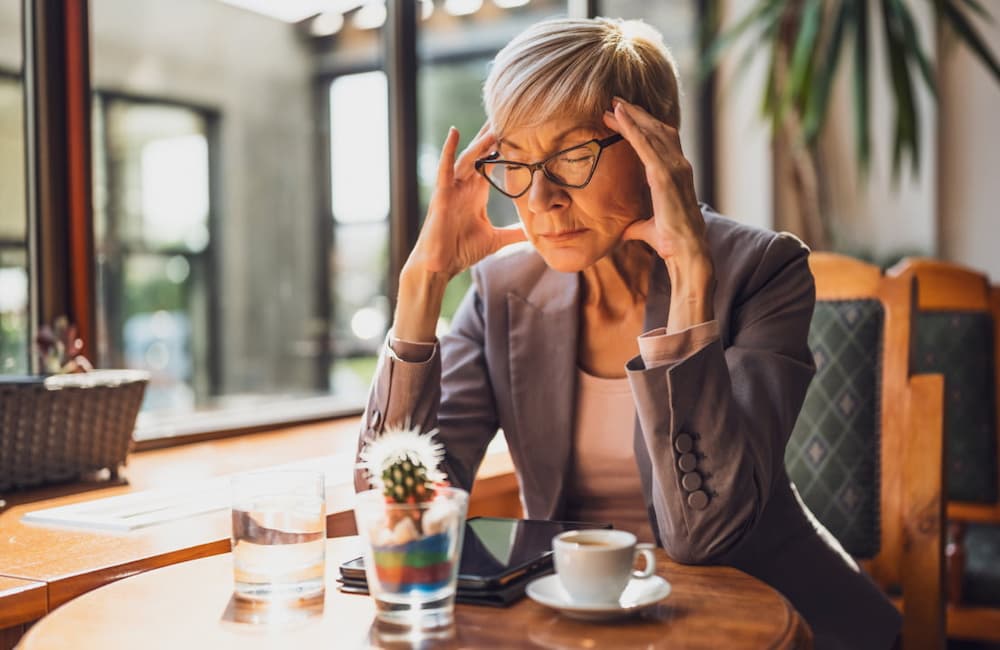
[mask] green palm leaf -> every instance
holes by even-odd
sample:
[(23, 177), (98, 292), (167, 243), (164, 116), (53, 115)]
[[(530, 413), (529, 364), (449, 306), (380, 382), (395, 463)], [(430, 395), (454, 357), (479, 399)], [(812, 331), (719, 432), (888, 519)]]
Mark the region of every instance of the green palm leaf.
[[(737, 41), (750, 40), (742, 49), (737, 75), (741, 77), (755, 51), (769, 51), (769, 72), (765, 85), (762, 109), (774, 129), (779, 128), (788, 110), (795, 110), (801, 118), (801, 134), (806, 142), (814, 142), (825, 122), (844, 44), (853, 37), (851, 76), (856, 153), (861, 172), (867, 172), (871, 159), (870, 108), (871, 58), (870, 41), (873, 29), (883, 32), (894, 114), (892, 170), (897, 179), (905, 157), (909, 155), (912, 169), (917, 170), (921, 151), (917, 86), (922, 85), (936, 98), (934, 63), (925, 49), (912, 11), (913, 0), (877, 0), (874, 13), (869, 13), (869, 0), (759, 0), (732, 27), (705, 40), (701, 68), (705, 74), (716, 68), (722, 56), (734, 49)], [(995, 18), (981, 0), (929, 0), (938, 21), (950, 28), (1000, 83), (1000, 63), (971, 20), (973, 15), (992, 23)], [(788, 66), (786, 75), (774, 75), (777, 65)], [(712, 9), (718, 9), (720, 0), (708, 0)], [(875, 15), (882, 25), (870, 24)]]
[(866, 0), (854, 0), (853, 14), (856, 20), (855, 29), (854, 53), (853, 100), (855, 128), (856, 151), (861, 171), (866, 174), (870, 166), (871, 148), (869, 110), (870, 101), (869, 58), (868, 50), (869, 40), (869, 17)]
[(891, 82), (893, 87), (896, 107), (892, 165), (894, 176), (897, 180), (903, 154), (908, 150), (914, 171), (919, 163), (919, 137), (918, 133), (919, 115), (905, 53), (902, 21), (894, 8), (894, 0), (881, 0), (881, 6)]
[(813, 77), (812, 85), (806, 101), (803, 122), (804, 138), (809, 142), (815, 141), (824, 123), (828, 111), (830, 94), (839, 64), (841, 50), (849, 22), (853, 23), (854, 3), (844, 2), (837, 7), (832, 30), (828, 37), (822, 63), (817, 75)]
[(1000, 66), (991, 51), (985, 44), (979, 33), (954, 1), (944, 0), (942, 7), (942, 15), (953, 30), (961, 37), (964, 42), (992, 73), (999, 83), (1000, 81)]

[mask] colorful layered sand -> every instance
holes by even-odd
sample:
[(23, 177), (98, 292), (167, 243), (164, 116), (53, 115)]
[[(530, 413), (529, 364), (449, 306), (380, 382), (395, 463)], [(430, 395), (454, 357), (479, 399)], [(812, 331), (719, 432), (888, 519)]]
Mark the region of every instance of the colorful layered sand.
[(450, 539), (446, 531), (404, 544), (373, 546), (376, 573), (383, 589), (396, 593), (412, 591), (434, 591), (447, 585), (453, 569), (453, 562), (449, 560)]

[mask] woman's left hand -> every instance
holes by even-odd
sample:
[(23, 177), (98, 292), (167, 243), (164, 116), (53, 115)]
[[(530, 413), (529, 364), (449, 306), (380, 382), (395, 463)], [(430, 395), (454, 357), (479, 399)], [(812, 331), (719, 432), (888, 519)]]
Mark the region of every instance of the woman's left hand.
[(622, 234), (623, 240), (639, 240), (648, 244), (665, 262), (672, 283), (671, 311), (667, 330), (679, 330), (711, 319), (714, 288), (714, 267), (709, 251), (706, 234), (706, 225), (698, 203), (694, 185), (692, 166), (683, 154), (678, 131), (654, 117), (641, 107), (615, 97), (613, 111), (604, 112), (604, 122), (609, 128), (622, 135), (636, 153), (644, 167), (651, 196), (653, 216), (632, 223)]

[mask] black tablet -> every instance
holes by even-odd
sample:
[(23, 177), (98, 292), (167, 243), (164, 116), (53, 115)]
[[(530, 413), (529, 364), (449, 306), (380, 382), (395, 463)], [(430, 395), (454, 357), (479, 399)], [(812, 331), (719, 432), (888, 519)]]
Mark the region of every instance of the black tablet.
[[(547, 570), (552, 566), (552, 538), (564, 531), (589, 528), (611, 528), (610, 524), (562, 521), (517, 519), (489, 517), (476, 517), (467, 519), (457, 586), (459, 592), (469, 593), (496, 590)], [(364, 566), (362, 558), (356, 558), (341, 565), (341, 574), (355, 584), (364, 579)]]

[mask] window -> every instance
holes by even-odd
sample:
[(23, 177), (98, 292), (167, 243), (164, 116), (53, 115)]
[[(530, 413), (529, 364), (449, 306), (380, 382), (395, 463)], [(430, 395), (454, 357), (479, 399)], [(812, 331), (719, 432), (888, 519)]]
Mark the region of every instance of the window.
[[(314, 69), (315, 53), (298, 25), (215, 0), (194, 0), (166, 7), (160, 0), (91, 0), (93, 115), (93, 189), (100, 287), (101, 365), (145, 368), (154, 374), (137, 431), (140, 436), (165, 435), (189, 427), (193, 410), (210, 413), (217, 424), (226, 412), (279, 420), (288, 416), (284, 406), (295, 400), (330, 395), (328, 272), (325, 264), (329, 207), (322, 200), (327, 179), (320, 172), (322, 113)], [(357, 255), (371, 254), (367, 239)]]
[(213, 250), (210, 232), (210, 165), (209, 134), (211, 115), (178, 105), (98, 95), (93, 107), (95, 143), (95, 221), (102, 342), (100, 354), (106, 365), (148, 370), (151, 376), (144, 405), (148, 411), (189, 411), (204, 404), (213, 391), (214, 370), (210, 351), (209, 305), (215, 302), (210, 270)]
[(389, 158), (387, 93), (386, 74), (379, 70), (337, 76), (331, 83), (329, 91), (330, 120), (331, 212), (333, 217), (332, 284), (332, 343), (334, 354), (330, 382), (334, 393), (363, 399), (374, 371), (379, 347), (383, 341), (390, 318), (387, 294), (389, 261)]
[(21, 3), (17, 0), (0, 0), (0, 374), (23, 374), (28, 372), (29, 337), (28, 316), (29, 284), (28, 276), (24, 121), (23, 109), (24, 101), (21, 77), (22, 58), (21, 49)]

